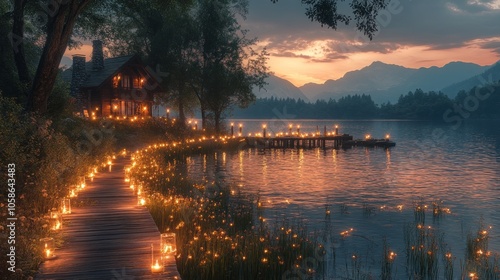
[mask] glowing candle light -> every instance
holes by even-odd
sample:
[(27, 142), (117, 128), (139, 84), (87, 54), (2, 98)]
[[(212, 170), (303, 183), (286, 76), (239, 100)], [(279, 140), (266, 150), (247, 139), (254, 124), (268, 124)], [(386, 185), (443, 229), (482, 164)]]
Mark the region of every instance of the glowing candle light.
[(154, 248), (152, 243), (151, 246), (151, 272), (154, 273), (158, 273), (163, 271), (163, 265), (160, 265), (160, 264), (157, 258), (155, 261), (154, 256)]
[(243, 126), (240, 122), (239, 127), (239, 131), (241, 137), (242, 132), (242, 128)]
[(50, 212), (51, 230), (57, 231), (61, 229), (62, 229), (62, 215), (57, 211), (52, 211)]
[(50, 237), (46, 237), (48, 238), (41, 238), (40, 241), (42, 248), (43, 252), (43, 256), (45, 260), (50, 260), (56, 258), (55, 252), (54, 239)]
[(176, 237), (175, 233), (162, 233), (161, 236), (160, 245), (161, 243), (161, 252), (164, 259), (167, 259), (175, 255), (176, 249)]
[(262, 128), (263, 126), (263, 137), (266, 138), (266, 131), (267, 125), (265, 124), (263, 124)]
[(297, 125), (297, 135), (300, 135), (300, 125)]
[(63, 198), (61, 201), (61, 210), (62, 214), (71, 214), (72, 210), (71, 209), (71, 202), (69, 198)]
[(231, 133), (231, 136), (234, 136), (234, 123), (229, 124), (231, 125), (231, 131), (230, 129)]
[(162, 272), (163, 268), (164, 267), (160, 265), (158, 259), (156, 259), (155, 263), (151, 266), (151, 270), (153, 273), (157, 273)]

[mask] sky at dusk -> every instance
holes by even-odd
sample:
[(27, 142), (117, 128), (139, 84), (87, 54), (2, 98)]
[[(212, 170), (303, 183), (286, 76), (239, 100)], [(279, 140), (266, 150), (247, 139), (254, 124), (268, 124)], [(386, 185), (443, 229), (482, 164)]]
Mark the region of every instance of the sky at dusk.
[[(442, 66), (453, 61), (471, 62), (482, 65), (491, 65), (500, 59), (500, 0), (393, 0), (386, 10), (382, 11), (379, 17), (379, 31), (371, 41), (365, 36), (356, 30), (354, 21), (348, 26), (342, 25), (336, 30), (329, 29), (309, 20), (304, 13), (306, 8), (299, 0), (282, 0), (274, 4), (269, 0), (249, 0), (249, 13), (241, 25), (249, 30), (248, 37), (259, 37), (259, 46), (265, 46), (270, 54), (269, 63), (270, 69), (275, 75), (288, 80), (298, 87), (308, 82), (321, 83), (329, 79), (340, 79), (346, 72), (360, 69), (376, 61), (413, 68), (437, 66)], [(72, 54), (81, 53), (86, 54), (90, 59), (91, 45), (85, 45), (80, 49), (67, 51), (65, 55), (70, 58)], [(340, 3), (339, 10), (350, 11), (347, 3)]]
[[(328, 79), (338, 79), (346, 73), (369, 65), (374, 61), (380, 61), (412, 68), (442, 66), (452, 61), (460, 61), (476, 63), (482, 65), (491, 65), (500, 59), (500, 0), (417, 0), (394, 0), (379, 17), (380, 32), (371, 41), (361, 33), (355, 31), (355, 23), (351, 22), (349, 26), (342, 25), (336, 30), (322, 28), (318, 23), (310, 21), (304, 14), (306, 6), (301, 5), (299, 0), (281, 0), (275, 4), (268, 0), (251, 1), (249, 5), (249, 13), (242, 25), (250, 31), (249, 36), (258, 36), (261, 45), (265, 45), (271, 55), (269, 62), (271, 69), (277, 76), (287, 79), (297, 86), (310, 82), (321, 83)], [(349, 11), (348, 4), (342, 3), (340, 10)]]

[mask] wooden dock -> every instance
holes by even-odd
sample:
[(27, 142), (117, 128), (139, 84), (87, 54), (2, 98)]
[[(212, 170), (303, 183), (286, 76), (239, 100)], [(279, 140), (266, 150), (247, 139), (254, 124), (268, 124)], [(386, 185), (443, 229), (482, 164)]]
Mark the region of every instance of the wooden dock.
[(125, 159), (119, 159), (113, 164), (111, 172), (105, 171), (97, 174), (93, 181), (87, 180), (87, 186), (72, 202), (72, 214), (65, 215), (62, 233), (64, 244), (56, 250), (56, 259), (46, 261), (40, 266), (40, 270), (34, 279), (180, 279), (174, 258), (170, 259), (162, 273), (151, 273), (151, 244), (154, 244), (156, 256), (159, 254), (160, 234), (148, 210), (144, 207), (137, 206), (137, 200), (133, 193), (125, 182), (123, 168), (129, 161)]
[(323, 136), (319, 135), (313, 136), (306, 136), (302, 137), (296, 136), (288, 136), (266, 137), (245, 137), (247, 145), (251, 147), (259, 148), (264, 149), (268, 148), (271, 149), (281, 148), (285, 149), (290, 148), (326, 148), (330, 147), (336, 149), (340, 148), (348, 141), (353, 141), (353, 136), (346, 134), (342, 135), (331, 135)]

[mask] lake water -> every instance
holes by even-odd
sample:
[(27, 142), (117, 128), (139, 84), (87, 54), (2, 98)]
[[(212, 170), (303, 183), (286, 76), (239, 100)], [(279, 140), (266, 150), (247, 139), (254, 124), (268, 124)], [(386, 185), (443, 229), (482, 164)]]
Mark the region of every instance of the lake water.
[[(392, 250), (398, 254), (394, 268), (397, 275), (404, 275), (405, 248), (403, 234), (405, 225), (414, 221), (413, 210), (415, 202), (422, 201), (428, 206), (425, 225), (444, 235), (444, 243), (456, 258), (454, 265), (457, 272), (465, 254), (465, 241), (468, 233), (477, 231), (481, 218), (485, 226), (491, 227), (489, 250), (500, 253), (500, 122), (484, 121), (465, 122), (458, 128), (447, 124), (437, 125), (430, 122), (386, 120), (372, 121), (288, 120), (234, 120), (236, 133), (239, 122), (243, 124), (243, 134), (262, 132), (262, 125), (266, 124), (268, 133), (288, 132), (288, 124), (300, 125), (301, 132), (323, 132), (324, 126), (332, 132), (334, 125), (339, 125), (339, 132), (350, 134), (357, 138), (363, 138), (366, 133), (376, 138), (383, 138), (387, 133), (398, 145), (390, 149), (357, 147), (344, 150), (325, 149), (247, 150), (231, 153), (221, 152), (211, 155), (189, 157), (187, 164), (187, 172), (192, 180), (221, 180), (239, 188), (244, 192), (260, 195), (264, 205), (268, 222), (285, 217), (292, 217), (303, 220), (311, 231), (320, 231), (325, 228), (325, 206), (331, 210), (329, 230), (335, 234), (328, 246), (335, 248), (337, 266), (344, 267), (351, 264), (352, 255), (360, 256), (362, 266), (365, 272), (378, 275), (382, 253), (382, 244), (384, 237)], [(432, 215), (432, 205), (433, 201), (442, 201), (444, 207), (449, 207), (452, 213), (435, 220)], [(347, 237), (341, 237), (340, 232), (350, 229), (354, 231)], [(338, 269), (329, 275), (341, 276), (347, 272)]]

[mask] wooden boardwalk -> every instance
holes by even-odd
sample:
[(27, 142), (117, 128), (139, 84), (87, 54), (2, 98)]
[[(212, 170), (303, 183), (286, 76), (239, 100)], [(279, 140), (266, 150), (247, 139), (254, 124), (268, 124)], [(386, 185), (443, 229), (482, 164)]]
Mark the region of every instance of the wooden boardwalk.
[(318, 147), (322, 148), (326, 148), (329, 146), (336, 149), (342, 147), (345, 142), (354, 140), (351, 135), (343, 134), (345, 135), (327, 136), (319, 135), (303, 137), (295, 136), (288, 136), (266, 137), (245, 137), (246, 143), (251, 147), (263, 148), (263, 149), (267, 148), (272, 149), (281, 148), (285, 149), (290, 148), (314, 148)]
[[(119, 159), (112, 165), (112, 172), (104, 171), (97, 174), (93, 181), (87, 180), (87, 186), (72, 202), (72, 214), (64, 215), (63, 232), (64, 245), (56, 250), (57, 259), (44, 261), (35, 279), (115, 279), (120, 280), (143, 279), (180, 279), (174, 259), (165, 267), (165, 273), (151, 273), (151, 244), (153, 243), (157, 256), (159, 251), (160, 241), (160, 234), (151, 216), (146, 208), (137, 206), (137, 199), (124, 181), (123, 167), (129, 162), (125, 159)], [(84, 202), (77, 206), (75, 202)]]

